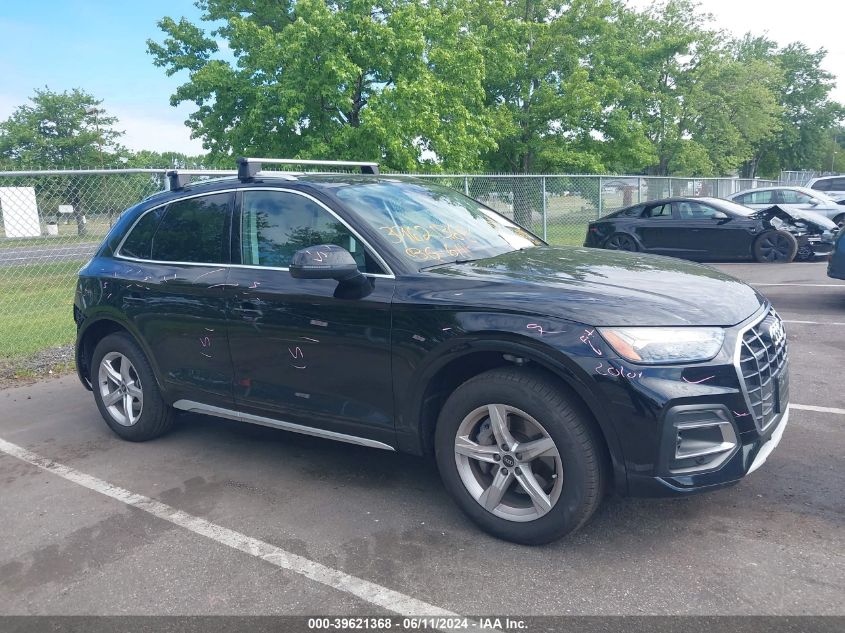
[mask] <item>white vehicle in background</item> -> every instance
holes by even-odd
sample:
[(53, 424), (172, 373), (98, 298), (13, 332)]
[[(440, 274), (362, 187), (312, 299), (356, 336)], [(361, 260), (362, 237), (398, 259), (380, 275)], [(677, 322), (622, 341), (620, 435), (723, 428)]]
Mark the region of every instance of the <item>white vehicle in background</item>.
[(824, 176), (811, 179), (806, 185), (806, 187), (826, 194), (836, 200), (840, 200), (845, 199), (845, 175), (837, 175), (833, 176)]
[(822, 192), (805, 187), (789, 186), (772, 186), (745, 190), (729, 195), (727, 199), (754, 209), (764, 209), (774, 206), (778, 206), (790, 212), (796, 211), (809, 213), (808, 219), (812, 220), (814, 213), (823, 216), (842, 226), (845, 222), (845, 209), (829, 196)]

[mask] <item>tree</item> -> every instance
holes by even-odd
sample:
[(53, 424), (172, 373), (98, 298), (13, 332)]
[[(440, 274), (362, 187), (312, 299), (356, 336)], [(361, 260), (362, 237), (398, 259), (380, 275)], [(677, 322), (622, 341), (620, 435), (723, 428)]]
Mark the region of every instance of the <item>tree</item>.
[[(45, 87), (29, 99), (31, 103), (18, 107), (8, 119), (0, 124), (0, 164), (13, 169), (70, 169), (118, 166), (117, 157), (120, 149), (116, 141), (123, 134), (111, 127), (118, 121), (99, 107), (102, 102), (86, 92), (76, 89), (59, 93), (51, 91)], [(73, 205), (79, 235), (85, 235), (85, 225), (83, 204), (84, 192), (80, 190), (77, 179), (63, 177), (52, 183), (52, 194)]]
[(765, 60), (738, 60), (731, 42), (724, 34), (707, 28), (709, 17), (685, 0), (672, 0), (628, 17), (628, 27), (621, 32), (630, 60), (629, 68), (630, 84), (619, 105), (642, 125), (656, 155), (656, 160), (646, 167), (648, 172), (657, 175), (695, 175), (708, 176), (729, 174), (751, 158), (760, 144), (773, 137), (779, 126), (780, 109), (775, 92), (779, 78), (779, 70)]
[(79, 89), (57, 93), (46, 89), (35, 91), (35, 96), (30, 98), (31, 103), (18, 107), (8, 119), (0, 124), (0, 160), (19, 169), (58, 169), (89, 168), (115, 165), (118, 146), (116, 141), (123, 133), (112, 129), (117, 119), (107, 114), (99, 107), (102, 101)]
[[(261, 0), (200, 0), (204, 21), (222, 25), (209, 31), (184, 19), (163, 18), (159, 23), (166, 36), (163, 43), (147, 42), (155, 64), (164, 67), (168, 74), (187, 73), (187, 79), (171, 98), (171, 103), (192, 102), (198, 107), (187, 122), (196, 138), (201, 138), (212, 162), (231, 164), (233, 154), (378, 160), (391, 169), (408, 170), (424, 168), (455, 170), (479, 168), (481, 153), (494, 148), (493, 119), (483, 110), (482, 65), (477, 38), (466, 28), (466, 4), (461, 0), (432, 0), (426, 4), (410, 0), (384, 0), (379, 2), (303, 0), (282, 0), (271, 3)], [(225, 41), (235, 61), (220, 58), (217, 40)]]
[(801, 43), (793, 43), (778, 50), (776, 43), (765, 37), (757, 37), (747, 34), (737, 45), (739, 60), (748, 63), (764, 61), (779, 68), (780, 76), (774, 90), (781, 108), (780, 123), (776, 134), (758, 147), (753, 158), (743, 166), (743, 176), (754, 177), (760, 173), (774, 178), (781, 170), (822, 169), (829, 160), (831, 136), (835, 127), (845, 116), (843, 106), (830, 100), (830, 93), (835, 85), (834, 77), (820, 66), (827, 53), (822, 49), (813, 51)]

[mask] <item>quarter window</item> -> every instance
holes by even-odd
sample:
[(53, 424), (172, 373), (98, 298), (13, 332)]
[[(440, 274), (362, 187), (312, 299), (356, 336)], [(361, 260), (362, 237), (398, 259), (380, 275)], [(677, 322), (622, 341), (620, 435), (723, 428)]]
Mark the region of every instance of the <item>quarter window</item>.
[(320, 205), (305, 196), (292, 193), (273, 191), (245, 191), (242, 198), (241, 231), (241, 251), (243, 264), (248, 265), (287, 268), (294, 254), (299, 250), (321, 244), (332, 244), (343, 247), (351, 253), (361, 271), (371, 273), (384, 273), (361, 243), (341, 221)]
[(159, 261), (213, 263), (225, 263), (229, 261), (228, 253), (229, 231), (227, 230), (232, 194), (215, 194), (182, 200), (169, 205), (153, 238), (151, 259)]
[(152, 241), (164, 213), (164, 207), (160, 207), (144, 214), (132, 229), (126, 238), (120, 250), (120, 254), (130, 257), (141, 259), (151, 259)]

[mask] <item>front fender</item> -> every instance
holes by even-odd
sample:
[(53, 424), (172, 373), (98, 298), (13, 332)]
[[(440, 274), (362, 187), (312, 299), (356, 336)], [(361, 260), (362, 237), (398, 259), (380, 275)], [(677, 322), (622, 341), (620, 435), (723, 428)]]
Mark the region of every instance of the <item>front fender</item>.
[(591, 376), (579, 363), (579, 358), (586, 367), (599, 356), (607, 357), (613, 352), (585, 325), (559, 319), (536, 318), (504, 313), (431, 311), (423, 322), (417, 313), (400, 311), (395, 312), (392, 335), (394, 390), (396, 397), (396, 432), (401, 449), (416, 453), (425, 453), (426, 424), (430, 424), (423, 415), (430, 386), (440, 372), (480, 352), (490, 352), (524, 359), (548, 371), (561, 380), (578, 395), (595, 419), (607, 443), (617, 480), (625, 480), (622, 447), (606, 407), (599, 398)]

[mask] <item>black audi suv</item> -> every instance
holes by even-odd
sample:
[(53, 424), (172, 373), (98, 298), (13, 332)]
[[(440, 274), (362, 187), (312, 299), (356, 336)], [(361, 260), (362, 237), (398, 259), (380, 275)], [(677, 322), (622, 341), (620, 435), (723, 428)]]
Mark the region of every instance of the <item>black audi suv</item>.
[(763, 297), (744, 283), (713, 269), (673, 258), (575, 247), (552, 247), (484, 205), (448, 188), (409, 178), (350, 174), (295, 175), (262, 171), (254, 159), (241, 159), (239, 176), (192, 184), (175, 175), (172, 189), (150, 197), (124, 212), (91, 261), (80, 272), (74, 308), (78, 373), (111, 429), (126, 440), (147, 441), (167, 431), (177, 411), (188, 411), (392, 451), (434, 456), (447, 491), (474, 522), (499, 538), (533, 544), (551, 541), (585, 524), (609, 490), (629, 495), (683, 495), (730, 485), (760, 466), (780, 440), (788, 419), (787, 341), (781, 319)]

